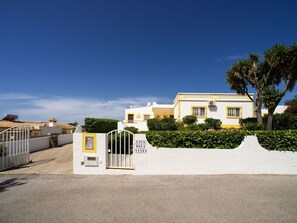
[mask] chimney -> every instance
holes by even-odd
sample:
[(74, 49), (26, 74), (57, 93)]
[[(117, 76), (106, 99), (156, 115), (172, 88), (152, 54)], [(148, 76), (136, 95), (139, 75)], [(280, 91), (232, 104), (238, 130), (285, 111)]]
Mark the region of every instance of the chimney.
[(48, 120), (49, 124), (49, 127), (56, 127), (56, 122), (58, 121), (54, 118), (52, 118)]

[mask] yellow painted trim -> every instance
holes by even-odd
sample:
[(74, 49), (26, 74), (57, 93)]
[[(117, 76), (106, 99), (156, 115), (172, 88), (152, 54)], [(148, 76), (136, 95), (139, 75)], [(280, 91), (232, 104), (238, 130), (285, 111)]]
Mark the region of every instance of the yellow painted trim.
[[(96, 153), (97, 150), (96, 133), (83, 133), (82, 136), (82, 151), (86, 153)], [(93, 137), (94, 141), (93, 142), (93, 148), (92, 150), (88, 149), (85, 148), (85, 138), (88, 137)]]
[(191, 106), (191, 114), (194, 115), (193, 112), (193, 108), (205, 108), (205, 116), (197, 116), (197, 118), (207, 118), (207, 108), (209, 107), (205, 106)]
[[(226, 118), (229, 119), (238, 119), (242, 118), (242, 106), (227, 106), (226, 109)], [(228, 116), (228, 109), (231, 108), (239, 108), (240, 110), (240, 116), (238, 117)]]
[(222, 123), (221, 128), (234, 128), (238, 129), (241, 128), (240, 124), (223, 124)]

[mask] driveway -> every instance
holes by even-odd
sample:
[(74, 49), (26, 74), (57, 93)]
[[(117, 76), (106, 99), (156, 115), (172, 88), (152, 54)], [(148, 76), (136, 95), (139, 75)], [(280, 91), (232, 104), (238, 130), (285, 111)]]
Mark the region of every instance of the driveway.
[(0, 172), (0, 174), (73, 174), (73, 153), (72, 144), (68, 144), (62, 146), (48, 149), (36, 152), (30, 154), (30, 158), (32, 162), (26, 165), (12, 169)]
[(267, 222), (271, 223), (290, 222), (297, 222), (297, 176), (257, 175), (218, 175), (196, 176), (88, 176), (66, 175), (30, 175), (0, 175), (0, 222), (8, 223), (13, 222), (117, 222), (125, 223), (180, 222), (239, 222), (243, 223), (252, 222)]

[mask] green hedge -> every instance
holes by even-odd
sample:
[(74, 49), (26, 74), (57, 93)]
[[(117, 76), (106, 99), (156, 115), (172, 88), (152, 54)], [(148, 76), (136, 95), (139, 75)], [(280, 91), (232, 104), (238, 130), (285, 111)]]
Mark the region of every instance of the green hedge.
[(85, 128), (86, 132), (93, 133), (107, 133), (110, 131), (117, 129), (117, 124), (118, 120), (111, 119), (95, 118), (85, 118)]
[(256, 134), (259, 142), (262, 147), (268, 150), (287, 151), (297, 151), (297, 131), (295, 130), (291, 130), (283, 131), (280, 130), (276, 131), (259, 131), (249, 132), (249, 134)]
[(256, 135), (261, 146), (267, 150), (286, 151), (297, 151), (297, 130), (281, 130), (265, 131), (267, 130), (257, 131), (225, 130), (223, 131), (169, 131), (149, 132), (145, 132), (147, 139), (151, 145), (156, 147), (179, 148), (205, 148), (232, 149), (238, 147), (241, 143), (246, 135)]
[(206, 148), (213, 149), (211, 148), (226, 149), (232, 149), (238, 147), (241, 143), (245, 137), (246, 133), (242, 131), (207, 131), (209, 132), (203, 131), (161, 131), (159, 132), (146, 132), (147, 139), (151, 145), (156, 147), (179, 148)]
[(178, 124), (174, 118), (161, 118), (163, 119), (157, 118), (152, 118), (154, 119), (149, 119), (147, 120), (147, 124), (149, 131), (174, 131), (178, 129)]

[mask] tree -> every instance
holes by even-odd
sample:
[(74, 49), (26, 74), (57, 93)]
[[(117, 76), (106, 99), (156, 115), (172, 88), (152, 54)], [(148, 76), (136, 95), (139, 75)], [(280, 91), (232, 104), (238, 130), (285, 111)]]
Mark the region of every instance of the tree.
[(68, 123), (68, 125), (71, 125), (76, 127), (78, 124), (78, 122), (76, 121), (72, 123)]
[[(277, 106), (287, 91), (292, 91), (295, 85), (297, 78), (297, 45), (295, 44), (289, 47), (282, 44), (277, 44), (265, 52), (264, 60), (259, 62), (259, 56), (255, 54), (250, 54), (249, 60), (241, 60), (237, 62), (228, 70), (226, 79), (232, 90), (236, 90), (240, 94), (245, 94), (255, 103), (257, 119), (258, 123), (262, 123), (261, 108), (263, 103), (268, 110), (267, 129), (270, 130), (272, 129), (273, 114)], [(249, 92), (249, 87), (256, 89), (256, 95), (255, 99), (252, 98)], [(278, 89), (283, 86), (283, 89)]]
[[(258, 123), (262, 123), (262, 116), (261, 112), (262, 104), (262, 97), (264, 90), (267, 85), (267, 79), (263, 72), (264, 68), (264, 63), (259, 61), (259, 55), (253, 53), (249, 55), (249, 59), (244, 60), (240, 60), (234, 64), (232, 66), (227, 72), (226, 80), (232, 90), (235, 90), (238, 94), (247, 95), (250, 99), (250, 100), (254, 102), (256, 107), (255, 111)], [(256, 92), (255, 98), (250, 94), (249, 87), (255, 88)]]
[(283, 44), (277, 44), (270, 49), (265, 52), (264, 62), (266, 70), (265, 71), (267, 77), (270, 81), (269, 85), (265, 88), (263, 96), (263, 102), (266, 108), (268, 109), (267, 130), (271, 130), (273, 121), (273, 114), (277, 106), (283, 97), (287, 92), (293, 90), (297, 80), (297, 44), (292, 44), (294, 45), (288, 47)]
[(297, 115), (297, 95), (295, 95), (293, 99), (289, 100), (288, 99), (285, 103), (285, 105), (289, 106), (285, 109), (284, 113), (290, 114), (293, 115)]

